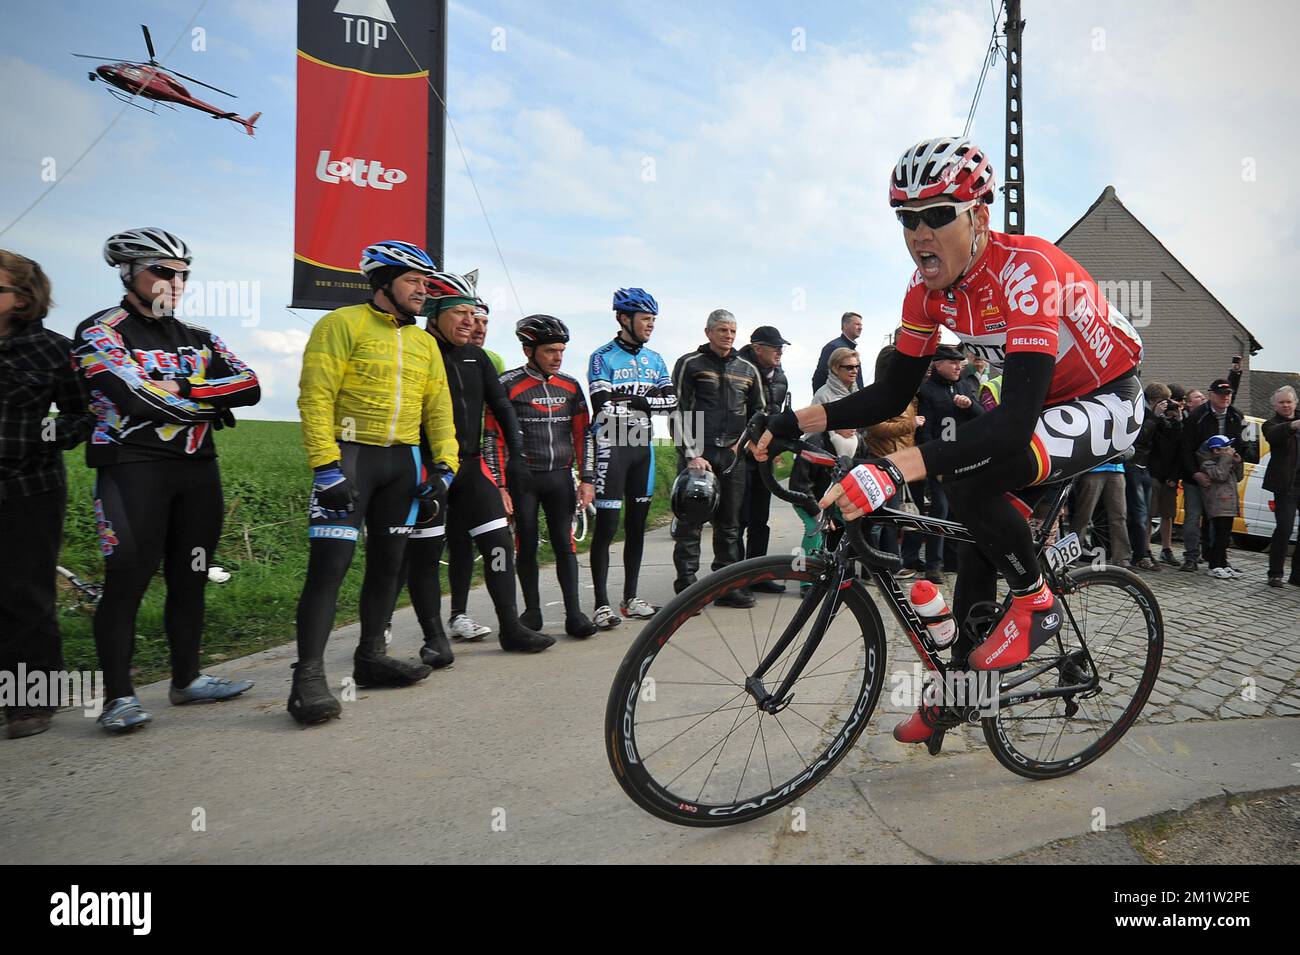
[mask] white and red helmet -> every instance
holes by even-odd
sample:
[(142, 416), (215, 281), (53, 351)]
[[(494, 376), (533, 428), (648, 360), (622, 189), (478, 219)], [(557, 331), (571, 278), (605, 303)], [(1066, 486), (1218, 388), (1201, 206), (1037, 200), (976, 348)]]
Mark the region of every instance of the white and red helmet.
[(975, 200), (991, 203), (994, 197), (995, 178), (992, 166), (985, 152), (967, 138), (941, 137), (920, 142), (903, 152), (891, 175), (889, 195), (891, 207), (897, 207), (910, 200), (947, 199), (960, 203)]

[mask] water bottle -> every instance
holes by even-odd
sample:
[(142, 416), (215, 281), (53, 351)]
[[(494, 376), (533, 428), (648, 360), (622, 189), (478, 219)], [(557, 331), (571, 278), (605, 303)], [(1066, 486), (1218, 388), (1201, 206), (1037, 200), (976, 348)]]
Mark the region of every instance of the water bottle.
[(910, 604), (927, 628), (935, 645), (940, 649), (945, 648), (953, 642), (957, 634), (957, 625), (951, 614), (941, 591), (929, 580), (919, 580), (913, 584), (908, 599)]

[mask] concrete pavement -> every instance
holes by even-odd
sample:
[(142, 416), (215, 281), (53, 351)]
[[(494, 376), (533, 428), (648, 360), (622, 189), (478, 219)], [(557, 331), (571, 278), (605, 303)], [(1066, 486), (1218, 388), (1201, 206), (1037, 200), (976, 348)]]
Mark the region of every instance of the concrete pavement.
[[(1290, 716), (1217, 713), (1162, 724), (1143, 720), (1105, 757), (1072, 777), (1045, 783), (1021, 779), (1000, 767), (969, 728), (950, 735), (945, 753), (937, 758), (893, 742), (887, 732), (897, 714), (886, 693), (866, 735), (830, 777), (801, 800), (800, 826), (789, 809), (753, 823), (723, 830), (687, 830), (651, 818), (626, 799), (608, 769), (600, 736), (608, 686), (635, 629), (629, 622), (584, 642), (565, 638), (539, 657), (503, 654), (490, 636), (481, 644), (458, 644), (456, 665), (407, 690), (359, 691), (339, 722), (303, 730), (285, 712), (292, 644), (211, 668), (210, 672), (255, 679), (258, 685), (240, 701), (181, 709), (167, 704), (165, 681), (140, 690), (156, 722), (136, 735), (111, 739), (76, 711), (59, 714), (50, 733), (26, 740), (0, 741), (0, 859), (10, 862), (466, 862), (924, 862), (996, 859), (1059, 839), (1196, 802), (1208, 795), (1289, 785), (1300, 779), (1300, 720)], [(641, 595), (661, 602), (671, 595), (671, 542), (664, 527), (647, 535)], [(1266, 614), (1273, 594), (1260, 579), (1235, 582), (1237, 612)], [(335, 633), (326, 660), (335, 683), (349, 672), (356, 627)], [(772, 551), (797, 545), (801, 527), (789, 508), (775, 504)], [(396, 618), (393, 653), (414, 655), (419, 630), (409, 609)], [(891, 620), (889, 671), (909, 671), (914, 659)], [(1300, 645), (1295, 616), (1265, 618), (1283, 647)], [(1184, 580), (1188, 592), (1163, 604), (1169, 631), (1180, 628), (1178, 601), (1195, 595), (1192, 581)], [(471, 596), (471, 612), (486, 623), (492, 617), (482, 589)], [(559, 603), (545, 607), (548, 631), (563, 634)], [(559, 601), (552, 571), (543, 568), (544, 601)], [(1158, 594), (1185, 575), (1167, 574), (1152, 580)], [(615, 549), (612, 591), (621, 581), (621, 549)], [(1278, 687), (1284, 698), (1293, 689), (1294, 673)]]

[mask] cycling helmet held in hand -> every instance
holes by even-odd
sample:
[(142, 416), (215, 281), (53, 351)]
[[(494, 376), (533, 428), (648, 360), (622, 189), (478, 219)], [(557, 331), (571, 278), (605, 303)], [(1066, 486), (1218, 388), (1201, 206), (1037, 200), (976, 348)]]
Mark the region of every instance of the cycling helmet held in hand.
[(671, 494), (671, 504), (674, 514), (680, 521), (695, 525), (703, 524), (711, 520), (720, 500), (720, 494), (716, 477), (712, 471), (688, 468), (680, 473), (674, 483)]

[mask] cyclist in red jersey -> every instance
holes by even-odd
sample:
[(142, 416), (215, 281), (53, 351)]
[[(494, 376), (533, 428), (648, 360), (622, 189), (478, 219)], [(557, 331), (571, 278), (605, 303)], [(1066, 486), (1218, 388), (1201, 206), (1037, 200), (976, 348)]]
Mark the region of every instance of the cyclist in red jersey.
[[(837, 505), (848, 521), (883, 506), (902, 483), (941, 474), (955, 515), (967, 526), (979, 546), (962, 548), (953, 603), (955, 618), (963, 622), (974, 603), (995, 599), (999, 571), (1012, 590), (1012, 606), (978, 647), (972, 647), (965, 630), (954, 644), (953, 662), (981, 670), (1000, 670), (1019, 664), (1060, 630), (1060, 615), (1040, 574), (1028, 518), (1048, 483), (1079, 474), (1128, 449), (1137, 437), (1145, 410), (1136, 370), (1143, 350), (1137, 331), (1106, 300), (1084, 268), (1045, 239), (992, 232), (989, 209), (994, 195), (994, 172), (985, 154), (969, 140), (947, 137), (920, 142), (903, 153), (891, 176), (890, 197), (916, 269), (905, 295), (896, 353), (873, 384), (839, 401), (772, 416), (754, 453), (762, 461), (771, 437), (867, 426), (900, 414), (916, 392), (945, 326), (1003, 377), (999, 407), (941, 438), (858, 466), (821, 500), (822, 508)], [(923, 742), (933, 733), (920, 710), (893, 730), (901, 742)]]

